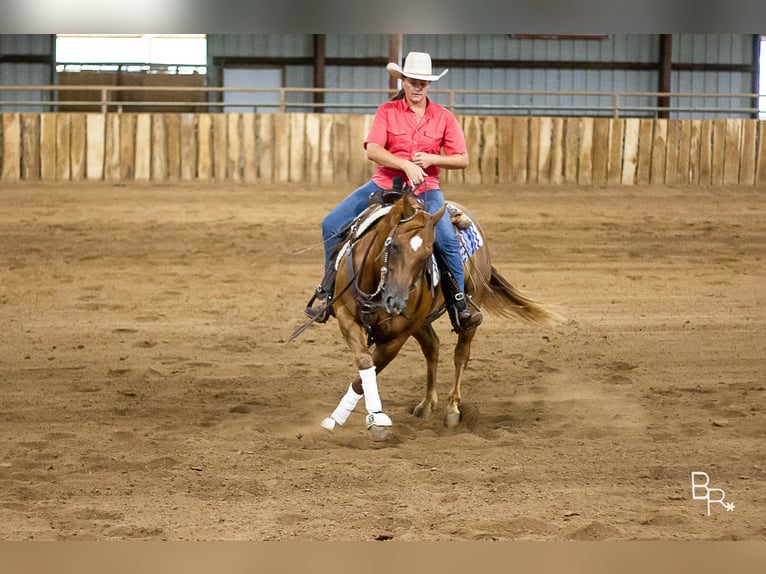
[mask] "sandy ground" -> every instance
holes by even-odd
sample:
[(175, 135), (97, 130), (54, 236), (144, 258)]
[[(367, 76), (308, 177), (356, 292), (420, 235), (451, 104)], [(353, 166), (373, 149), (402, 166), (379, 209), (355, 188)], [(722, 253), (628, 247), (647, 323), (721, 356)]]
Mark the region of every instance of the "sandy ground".
[[(368, 440), (360, 408), (334, 435), (319, 428), (354, 375), (351, 357), (333, 321), (287, 341), (321, 272), (320, 220), (349, 189), (302, 190), (299, 186), (140, 186), (7, 184), (0, 187), (0, 520), (3, 540), (143, 539), (196, 540), (669, 540), (766, 539), (766, 195), (763, 190), (674, 188), (446, 188), (447, 195), (469, 207), (484, 224), (496, 268), (529, 295), (559, 306), (571, 321), (548, 331), (488, 316), (478, 332), (464, 388), (464, 422), (455, 430), (444, 429), (441, 410), (424, 422), (408, 414), (423, 394), (424, 364), (414, 340), (379, 378), (384, 405), (395, 423), (392, 439), (383, 445)], [(735, 509), (692, 499), (692, 471), (705, 471)], [(441, 399), (449, 391), (454, 338), (444, 317), (437, 328), (442, 339)]]

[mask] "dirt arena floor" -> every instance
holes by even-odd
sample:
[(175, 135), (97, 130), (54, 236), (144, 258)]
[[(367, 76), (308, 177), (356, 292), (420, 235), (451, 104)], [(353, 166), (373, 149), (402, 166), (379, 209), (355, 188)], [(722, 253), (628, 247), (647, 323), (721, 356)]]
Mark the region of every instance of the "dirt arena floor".
[[(569, 321), (548, 330), (489, 316), (478, 331), (464, 388), (464, 420), (457, 429), (445, 430), (440, 409), (427, 421), (408, 414), (423, 394), (425, 366), (414, 340), (379, 378), (383, 404), (395, 423), (391, 439), (382, 445), (367, 438), (361, 408), (333, 435), (319, 428), (356, 373), (334, 320), (287, 342), (292, 329), (302, 322), (301, 308), (321, 274), (320, 220), (350, 188), (302, 190), (299, 186), (73, 185), (0, 185), (0, 538), (7, 540), (393, 540), (766, 540), (766, 193), (763, 189), (478, 187), (445, 187), (447, 196), (468, 206), (483, 223), (496, 267), (515, 285), (541, 301), (558, 305)], [(443, 342), (439, 392), (444, 400), (451, 384), (451, 353), (455, 340), (444, 317), (437, 328)], [(693, 498), (691, 472), (704, 472), (735, 509)]]

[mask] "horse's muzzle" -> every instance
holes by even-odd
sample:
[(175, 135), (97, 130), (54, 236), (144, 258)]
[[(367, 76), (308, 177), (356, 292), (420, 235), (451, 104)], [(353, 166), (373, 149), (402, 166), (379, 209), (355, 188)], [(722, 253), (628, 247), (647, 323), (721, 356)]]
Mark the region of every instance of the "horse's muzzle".
[(401, 315), (405, 310), (407, 303), (407, 297), (402, 297), (397, 295), (384, 293), (383, 299), (384, 307), (389, 314), (396, 315)]

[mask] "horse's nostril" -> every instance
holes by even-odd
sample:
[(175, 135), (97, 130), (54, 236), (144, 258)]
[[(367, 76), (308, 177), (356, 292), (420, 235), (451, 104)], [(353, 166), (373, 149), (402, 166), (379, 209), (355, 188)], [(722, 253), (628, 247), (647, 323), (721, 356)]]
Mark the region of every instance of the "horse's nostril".
[(401, 314), (405, 307), (406, 301), (399, 297), (392, 295), (390, 295), (385, 298), (384, 303), (387, 312), (393, 314)]

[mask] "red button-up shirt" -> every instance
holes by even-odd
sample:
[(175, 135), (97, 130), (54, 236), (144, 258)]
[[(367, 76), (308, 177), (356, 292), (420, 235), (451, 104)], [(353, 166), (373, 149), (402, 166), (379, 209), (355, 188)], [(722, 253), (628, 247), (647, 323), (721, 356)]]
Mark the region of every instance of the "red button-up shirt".
[[(445, 155), (466, 153), (467, 149), (463, 132), (454, 114), (444, 107), (427, 100), (427, 108), (422, 119), (418, 124), (414, 110), (402, 99), (383, 103), (378, 107), (368, 135), (364, 143), (365, 149), (368, 143), (377, 143), (395, 155), (410, 160), (416, 152), (440, 154), (443, 148)], [(407, 179), (403, 171), (378, 165), (371, 179), (383, 189), (391, 189), (393, 177), (398, 176)], [(418, 194), (430, 189), (440, 189), (439, 177), (440, 167), (431, 165), (426, 170), (426, 184), (417, 190)]]

